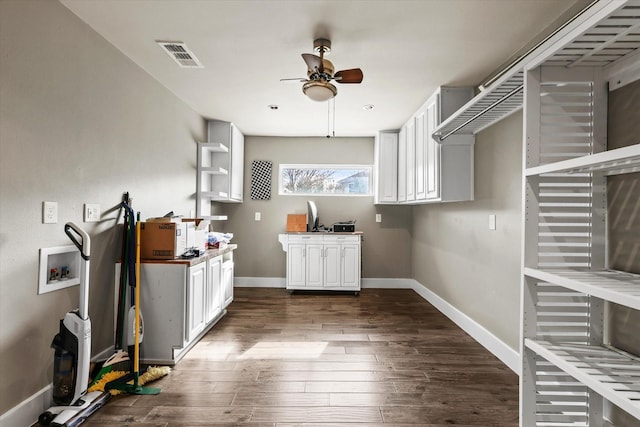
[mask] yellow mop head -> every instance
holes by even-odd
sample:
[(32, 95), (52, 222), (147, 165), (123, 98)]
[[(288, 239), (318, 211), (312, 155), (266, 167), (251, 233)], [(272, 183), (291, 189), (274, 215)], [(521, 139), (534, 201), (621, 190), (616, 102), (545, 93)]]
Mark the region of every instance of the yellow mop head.
[[(138, 385), (143, 385), (149, 382), (154, 381), (169, 374), (171, 368), (166, 366), (156, 367), (153, 366), (148, 368), (146, 372), (140, 375), (138, 379)], [(127, 372), (121, 371), (112, 371), (106, 373), (88, 389), (88, 392), (97, 391), (104, 391), (106, 384), (112, 381), (127, 375)], [(116, 395), (124, 393), (123, 391), (115, 389), (111, 389), (110, 392), (112, 395)], [(133, 384), (133, 380), (128, 382), (129, 384)]]

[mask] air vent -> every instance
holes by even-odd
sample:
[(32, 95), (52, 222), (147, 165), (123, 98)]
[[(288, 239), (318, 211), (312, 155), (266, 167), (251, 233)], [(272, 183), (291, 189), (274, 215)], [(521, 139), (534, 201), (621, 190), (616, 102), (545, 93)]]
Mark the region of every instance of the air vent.
[(203, 66), (194, 54), (187, 48), (186, 44), (179, 42), (157, 42), (170, 57), (182, 68), (203, 68)]

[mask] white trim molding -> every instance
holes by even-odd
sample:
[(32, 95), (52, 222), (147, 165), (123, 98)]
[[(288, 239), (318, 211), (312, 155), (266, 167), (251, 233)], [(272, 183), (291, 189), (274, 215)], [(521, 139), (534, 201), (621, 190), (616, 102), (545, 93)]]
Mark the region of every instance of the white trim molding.
[(430, 303), (483, 346), (517, 374), (520, 375), (521, 369), (520, 356), (518, 352), (509, 346), (477, 322), (430, 290), (418, 282), (414, 280), (413, 290)]

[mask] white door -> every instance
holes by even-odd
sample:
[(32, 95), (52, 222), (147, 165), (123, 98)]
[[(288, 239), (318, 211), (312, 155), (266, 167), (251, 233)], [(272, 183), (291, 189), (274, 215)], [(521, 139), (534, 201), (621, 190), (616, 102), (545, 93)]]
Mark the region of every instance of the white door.
[(206, 275), (206, 263), (200, 263), (189, 268), (189, 274), (187, 302), (187, 329), (186, 338), (187, 342), (191, 342), (205, 327), (205, 297)]
[(222, 290), (222, 307), (223, 309), (227, 307), (233, 301), (234, 289), (233, 276), (234, 278), (234, 264), (232, 260), (225, 260), (222, 265), (222, 282), (221, 286)]
[(324, 263), (324, 287), (331, 288), (341, 286), (341, 245), (337, 244), (325, 244), (323, 249)]
[(241, 201), (243, 200), (243, 189), (244, 167), (244, 136), (235, 125), (231, 124), (231, 136), (232, 140), (231, 147), (231, 169), (229, 197), (234, 200)]
[(301, 288), (305, 286), (306, 280), (306, 244), (297, 244), (289, 243), (287, 250), (287, 264), (286, 287), (289, 289)]
[(343, 287), (347, 287), (360, 289), (360, 244), (343, 244), (341, 248), (341, 256), (342, 260), (341, 263), (342, 266), (341, 271), (341, 283)]
[(414, 201), (416, 197), (415, 188), (415, 182), (416, 172), (415, 168), (416, 164), (416, 160), (415, 156), (416, 150), (416, 145), (415, 122), (413, 118), (406, 124), (406, 177), (405, 175), (406, 183), (406, 201)]
[(407, 167), (407, 135), (406, 128), (404, 125), (399, 132), (398, 147), (398, 167), (397, 174), (398, 178), (397, 182), (398, 188), (398, 194), (397, 196), (398, 202), (405, 202), (407, 197), (407, 182), (406, 178), (407, 174), (406, 165)]
[(306, 244), (306, 286), (314, 288), (322, 287), (324, 282), (323, 275), (323, 244)]
[(426, 199), (436, 199), (440, 197), (440, 154), (441, 146), (430, 136), (439, 123), (439, 98), (437, 94), (427, 106), (426, 117), (426, 157), (427, 161), (426, 168)]
[(206, 310), (205, 321), (207, 324), (221, 312), (222, 296), (221, 298), (222, 268), (222, 256), (218, 256), (207, 261), (207, 268), (206, 293), (205, 291), (206, 299), (206, 304), (205, 308)]
[(416, 184), (415, 191), (415, 200), (426, 200), (426, 173), (427, 161), (426, 156), (427, 150), (426, 146), (427, 142), (425, 134), (426, 130), (426, 112), (424, 108), (417, 113), (415, 120), (415, 180)]
[(398, 178), (397, 171), (398, 163), (397, 165), (398, 134), (394, 132), (381, 132), (377, 135), (376, 142), (376, 154), (377, 161), (376, 180), (377, 184), (376, 193), (376, 203), (393, 203), (397, 201), (397, 182)]

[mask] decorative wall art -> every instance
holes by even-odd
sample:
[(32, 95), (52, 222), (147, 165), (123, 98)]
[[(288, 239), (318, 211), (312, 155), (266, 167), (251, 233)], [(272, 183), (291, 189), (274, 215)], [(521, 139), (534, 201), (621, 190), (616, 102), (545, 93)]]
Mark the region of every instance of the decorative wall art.
[(269, 200), (271, 196), (271, 183), (272, 161), (256, 160), (252, 162), (251, 171), (251, 179), (250, 198), (253, 200)]

